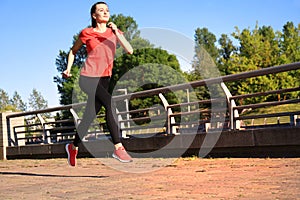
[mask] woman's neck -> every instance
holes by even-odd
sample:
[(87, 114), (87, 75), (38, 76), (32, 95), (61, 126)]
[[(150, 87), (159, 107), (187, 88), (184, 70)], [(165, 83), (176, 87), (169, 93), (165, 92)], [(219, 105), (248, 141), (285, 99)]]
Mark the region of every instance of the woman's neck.
[(94, 29), (94, 31), (98, 32), (103, 33), (105, 32), (107, 28), (106, 23), (97, 23), (97, 25)]

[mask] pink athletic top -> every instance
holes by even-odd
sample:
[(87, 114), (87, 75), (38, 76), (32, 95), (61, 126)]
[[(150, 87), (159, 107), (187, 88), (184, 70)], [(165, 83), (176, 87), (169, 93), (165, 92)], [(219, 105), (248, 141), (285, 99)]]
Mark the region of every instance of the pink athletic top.
[[(82, 30), (79, 36), (80, 40), (86, 45), (88, 56), (81, 70), (80, 75), (91, 77), (100, 77), (111, 76), (112, 74), (113, 63), (116, 50), (117, 38), (113, 32), (111, 28), (107, 28), (107, 29), (104, 33), (100, 33), (93, 30), (93, 26)], [(123, 32), (119, 31), (121, 34)]]

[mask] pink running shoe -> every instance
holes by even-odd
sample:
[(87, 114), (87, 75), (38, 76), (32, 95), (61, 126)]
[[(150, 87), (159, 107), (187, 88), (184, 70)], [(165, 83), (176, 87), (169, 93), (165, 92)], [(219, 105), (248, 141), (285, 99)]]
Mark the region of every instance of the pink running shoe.
[(72, 148), (74, 147), (73, 144), (66, 144), (65, 148), (68, 155), (68, 164), (71, 166), (75, 166), (76, 164), (76, 158), (78, 151), (78, 147)]
[(125, 147), (119, 147), (117, 150), (116, 149), (112, 155), (112, 157), (120, 161), (121, 162), (126, 163), (131, 162), (133, 161), (131, 157), (126, 151), (124, 148)]

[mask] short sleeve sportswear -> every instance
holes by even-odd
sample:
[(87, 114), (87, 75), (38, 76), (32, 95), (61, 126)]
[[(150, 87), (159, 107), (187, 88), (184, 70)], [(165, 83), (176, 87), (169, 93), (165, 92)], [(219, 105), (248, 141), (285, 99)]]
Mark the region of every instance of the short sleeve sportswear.
[(113, 63), (116, 50), (117, 41), (117, 37), (113, 32), (111, 28), (107, 28), (104, 33), (95, 32), (93, 27), (89, 27), (82, 30), (79, 36), (80, 40), (86, 45), (88, 55), (86, 60), (81, 70), (80, 75), (91, 77), (98, 77), (111, 76), (112, 74)]

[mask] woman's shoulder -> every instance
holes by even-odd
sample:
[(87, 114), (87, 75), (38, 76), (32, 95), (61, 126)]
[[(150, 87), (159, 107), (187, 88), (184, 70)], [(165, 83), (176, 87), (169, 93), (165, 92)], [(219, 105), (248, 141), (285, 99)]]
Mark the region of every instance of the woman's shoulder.
[(83, 29), (82, 29), (81, 33), (85, 34), (86, 33), (91, 33), (93, 31), (93, 27), (87, 27)]

